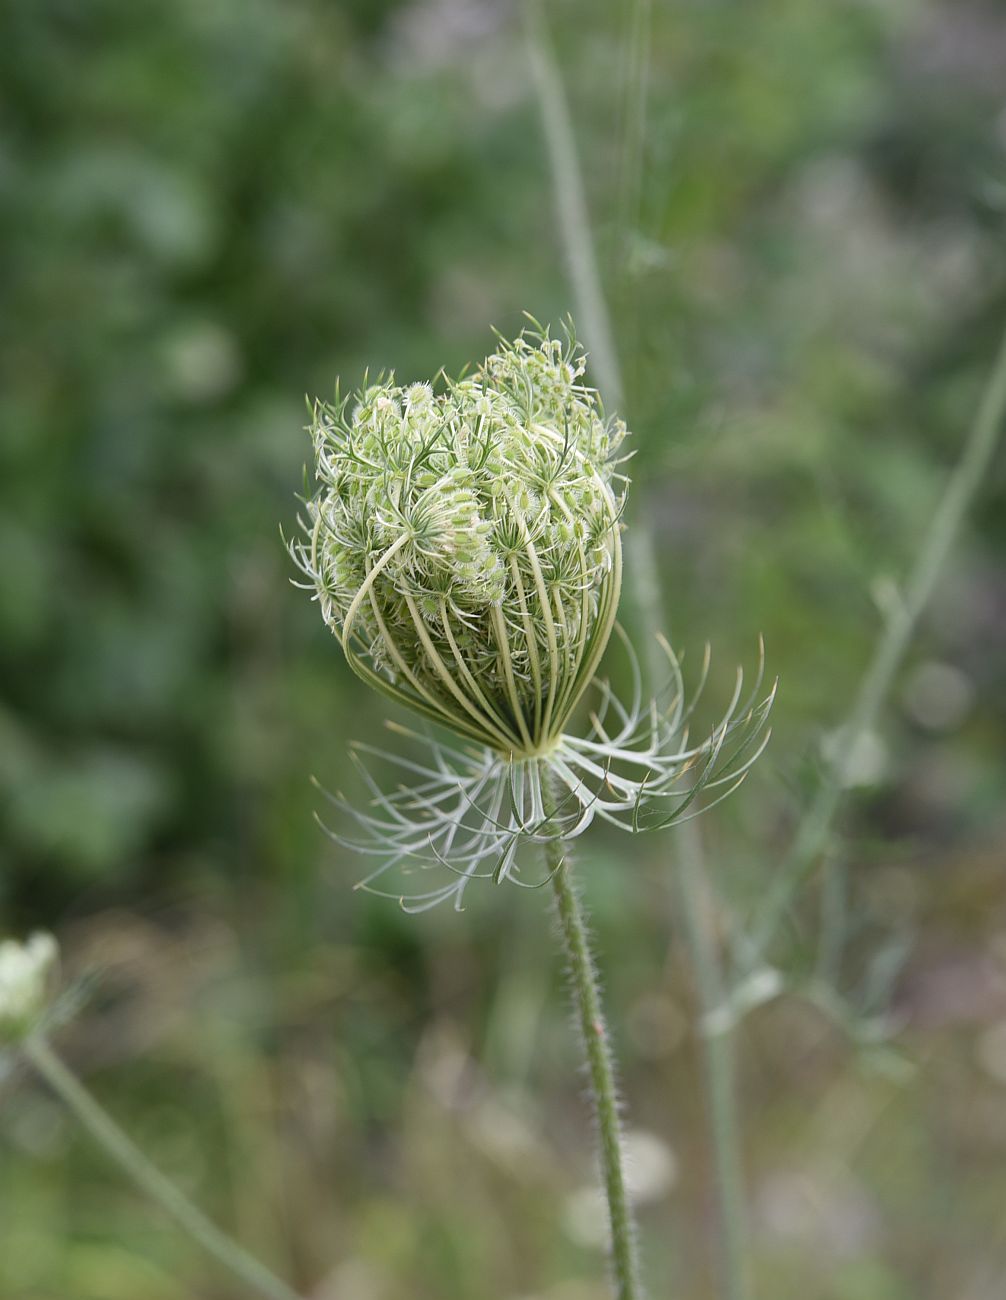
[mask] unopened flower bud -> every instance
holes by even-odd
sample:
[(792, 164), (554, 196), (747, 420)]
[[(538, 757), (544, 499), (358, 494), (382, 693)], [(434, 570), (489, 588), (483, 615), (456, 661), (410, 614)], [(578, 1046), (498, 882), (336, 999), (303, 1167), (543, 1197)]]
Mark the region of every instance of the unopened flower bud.
[(399, 387), (391, 377), (338, 404), (317, 403), (311, 428), (319, 489), (307, 505), (306, 540), (295, 547), (295, 558), (311, 580), (324, 615), (356, 673), (386, 694), (460, 734), (505, 754), (535, 754), (553, 745), (592, 678), (614, 625), (621, 576), (620, 477), (611, 458), (626, 431), (623, 423), (605, 418), (596, 393), (582, 384), (585, 360), (577, 345), (527, 333), (502, 345), (473, 374), (436, 392), (428, 383)]

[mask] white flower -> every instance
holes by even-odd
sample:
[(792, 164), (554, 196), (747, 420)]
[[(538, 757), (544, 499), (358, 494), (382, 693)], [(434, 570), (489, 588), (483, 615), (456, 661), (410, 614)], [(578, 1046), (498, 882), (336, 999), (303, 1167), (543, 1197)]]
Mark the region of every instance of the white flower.
[(45, 1008), (50, 976), (58, 957), (58, 946), (52, 934), (37, 932), (23, 942), (8, 939), (0, 943), (0, 1040), (22, 1037), (33, 1028), (35, 1022)]

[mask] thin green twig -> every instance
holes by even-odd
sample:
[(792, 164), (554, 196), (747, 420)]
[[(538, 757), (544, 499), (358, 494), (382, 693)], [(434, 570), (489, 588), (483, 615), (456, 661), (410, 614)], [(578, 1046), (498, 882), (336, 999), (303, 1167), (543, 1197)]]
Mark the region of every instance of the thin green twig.
[(527, 48), (541, 113), (560, 232), (577, 307), (577, 316), (603, 398), (615, 409), (622, 408), (624, 394), (616, 346), (599, 273), (589, 213), (570, 112), (540, 0), (525, 0), (524, 13)]
[(129, 1178), (202, 1246), (214, 1258), (238, 1277), (253, 1291), (267, 1300), (299, 1300), (297, 1293), (216, 1226), (161, 1172), (123, 1131), (56, 1054), (43, 1035), (34, 1035), (23, 1044), (27, 1059), (92, 1137)]
[(630, 233), (639, 221), (641, 207), (649, 84), (649, 54), (652, 0), (634, 0), (629, 20), (623, 104), (622, 139), (620, 149), (618, 199), (615, 246), (620, 269), (626, 265)]
[[(598, 1133), (603, 1181), (609, 1214), (612, 1268), (617, 1300), (643, 1300), (644, 1293), (640, 1277), (636, 1229), (624, 1179), (622, 1142), (614, 1062), (583, 910), (571, 878), (571, 866), (567, 846), (557, 839), (548, 840), (543, 849), (552, 884), (590, 1080)], [(546, 781), (542, 782), (548, 816), (556, 812), (555, 798)]]
[(756, 959), (768, 949), (798, 890), (816, 868), (846, 788), (845, 777), (863, 736), (874, 727), (920, 618), (933, 593), (951, 547), (988, 471), (1001, 434), (1006, 404), (1006, 334), (1004, 338), (959, 459), (949, 479), (906, 584), (902, 600), (889, 614), (859, 689), (850, 717), (840, 733), (841, 740), (807, 813), (799, 825), (791, 849), (772, 881), (754, 923), (752, 951)]
[(727, 1300), (747, 1300), (752, 1295), (745, 1206), (740, 1122), (736, 1100), (736, 1030), (732, 1019), (714, 1026), (713, 1012), (724, 1005), (726, 994), (724, 973), (713, 928), (713, 915), (696, 822), (692, 819), (676, 827), (677, 866), (674, 878), (701, 1009), (703, 1063), (707, 1086), (706, 1097), (720, 1224), (721, 1257), (719, 1261), (723, 1293)]

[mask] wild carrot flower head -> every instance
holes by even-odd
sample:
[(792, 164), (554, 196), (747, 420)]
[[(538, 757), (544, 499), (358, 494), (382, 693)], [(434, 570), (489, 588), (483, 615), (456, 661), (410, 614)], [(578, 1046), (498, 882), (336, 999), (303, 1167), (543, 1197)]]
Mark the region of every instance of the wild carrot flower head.
[[(335, 799), (363, 832), (353, 846), (380, 859), (365, 885), (392, 867), (440, 866), (454, 874), (451, 883), (412, 897), (413, 908), (461, 896), (474, 875), (517, 879), (520, 844), (578, 834), (598, 816), (631, 830), (680, 818), (703, 789), (725, 794), (741, 780), (765, 741), (753, 749), (771, 701), (741, 703), (741, 678), (725, 718), (701, 745), (688, 746), (686, 705), (677, 662), (667, 646), (671, 697), (665, 708), (643, 703), (635, 657), (625, 640), (634, 679), (633, 699), (625, 706), (595, 674), (616, 624), (622, 569), (623, 421), (605, 414), (598, 394), (584, 382), (586, 360), (571, 332), (561, 341), (537, 327), (500, 346), (471, 375), (401, 387), (390, 374), (350, 396), (314, 404), (311, 423), (317, 490), (305, 503), (302, 537), (290, 550), (355, 673), (384, 694), (472, 744), (458, 749), (418, 735), (428, 752), (424, 763), (376, 750), (411, 774), (413, 785), (386, 796), (362, 768), (372, 799), (370, 812)], [(569, 730), (578, 703), (592, 683), (601, 696), (582, 737)]]
[(299, 548), (300, 559), (315, 588), (325, 620), (337, 635), (354, 670), (378, 689), (456, 733), (513, 758), (539, 753), (555, 743), (597, 667), (614, 625), (621, 576), (620, 509), (621, 480), (615, 457), (626, 431), (621, 421), (605, 417), (597, 394), (583, 383), (585, 359), (571, 342), (527, 334), (501, 346), (474, 374), (435, 391), (426, 383), (400, 387), (390, 376), (335, 404), (316, 403), (311, 427), (320, 489), (307, 504), (309, 540)]

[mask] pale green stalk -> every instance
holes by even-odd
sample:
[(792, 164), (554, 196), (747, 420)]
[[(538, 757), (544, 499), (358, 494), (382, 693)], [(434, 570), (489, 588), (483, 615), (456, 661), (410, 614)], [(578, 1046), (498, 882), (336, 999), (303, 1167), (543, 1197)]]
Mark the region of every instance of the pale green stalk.
[(630, 361), (639, 351), (642, 324), (635, 286), (637, 272), (633, 264), (634, 241), (642, 223), (642, 204), (650, 74), (650, 49), (652, 22), (652, 0), (632, 0), (625, 42), (624, 86), (619, 154), (618, 187), (610, 262), (613, 269), (613, 301), (620, 320), (619, 333), (622, 354)]
[(540, 0), (525, 0), (524, 11), (528, 53), (541, 113), (560, 232), (577, 306), (577, 318), (589, 349), (591, 365), (603, 397), (616, 409), (621, 408), (623, 399), (622, 382), (616, 347), (598, 268), (588, 208), (569, 109)]
[[(552, 176), (558, 225), (566, 254), (578, 316), (602, 394), (616, 409), (624, 405), (624, 387), (608, 309), (600, 277), (574, 132), (566, 96), (539, 0), (525, 0), (527, 41)], [(751, 1293), (748, 1275), (748, 1231), (735, 1088), (734, 1029), (731, 1023), (714, 1035), (703, 1034), (704, 1067), (708, 1083), (708, 1112), (719, 1216), (724, 1296), (729, 1300), (747, 1300)], [(677, 838), (684, 927), (697, 987), (702, 1023), (706, 1023), (723, 1004), (725, 989), (721, 962), (698, 890), (705, 876), (700, 836), (693, 820), (672, 828)], [(639, 520), (631, 535), (634, 548), (633, 595), (651, 634), (661, 625), (659, 584), (652, 533), (645, 520)], [(637, 97), (628, 126), (629, 139), (641, 129), (640, 112), (645, 110), (645, 98)], [(647, 14), (639, 4), (634, 19), (634, 34), (645, 29)], [(646, 46), (641, 36), (629, 65), (633, 69)], [(650, 667), (655, 666), (654, 637), (649, 635)]]
[(673, 828), (676, 837), (677, 869), (674, 879), (701, 1010), (701, 1038), (715, 1185), (719, 1212), (721, 1256), (719, 1262), (723, 1293), (727, 1300), (745, 1300), (752, 1295), (744, 1188), (740, 1119), (736, 1099), (736, 1028), (731, 1018), (716, 1024), (713, 1013), (724, 1004), (727, 994), (724, 973), (713, 928), (713, 911), (703, 859), (702, 844), (696, 821), (690, 819)]
[[(640, 1276), (635, 1223), (625, 1184), (621, 1129), (614, 1062), (583, 910), (572, 880), (568, 848), (558, 837), (545, 841), (544, 853), (553, 888), (579, 1025), (587, 1061), (599, 1140), (601, 1168), (609, 1216), (612, 1267), (617, 1300), (642, 1300), (644, 1293)], [(546, 778), (542, 783), (548, 816), (556, 815), (555, 797)]]
[(797, 891), (815, 868), (846, 788), (845, 777), (863, 736), (874, 727), (922, 613), (931, 598), (950, 549), (966, 515), (988, 471), (1000, 437), (1006, 405), (1006, 339), (1005, 335), (959, 459), (948, 481), (907, 582), (902, 599), (889, 614), (860, 687), (848, 721), (840, 732), (841, 743), (823, 778), (809, 810), (799, 826), (791, 850), (773, 879), (754, 925), (753, 950), (756, 958), (769, 947)]
[[(714, 927), (718, 900), (705, 863), (701, 833), (697, 820), (682, 821), (671, 828), (675, 843), (674, 889), (696, 987), (701, 1035), (701, 1051), (706, 1085), (706, 1101), (718, 1215), (720, 1277), (724, 1300), (748, 1300), (752, 1296), (740, 1120), (736, 1092), (736, 1021), (719, 1015), (729, 994)], [(650, 627), (666, 626), (651, 530), (644, 528), (634, 530), (633, 570), (637, 603)], [(650, 674), (655, 676), (661, 668), (656, 639), (648, 636)]]
[(143, 1192), (223, 1266), (244, 1282), (252, 1291), (268, 1300), (299, 1300), (297, 1293), (222, 1231), (171, 1182), (124, 1132), (59, 1058), (43, 1036), (35, 1035), (23, 1043), (24, 1053), (35, 1069), (105, 1152)]
[(628, 32), (623, 117), (623, 133), (620, 151), (619, 198), (616, 226), (616, 248), (624, 266), (631, 229), (639, 222), (642, 190), (649, 82), (649, 48), (652, 0), (634, 0)]

